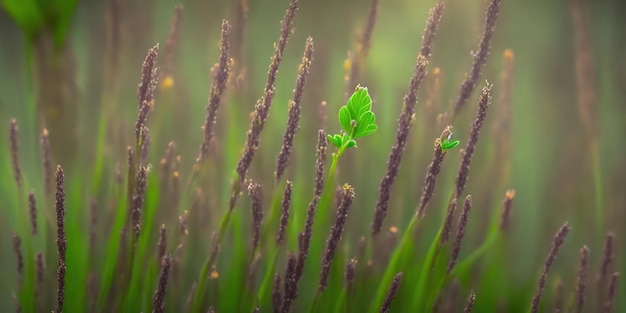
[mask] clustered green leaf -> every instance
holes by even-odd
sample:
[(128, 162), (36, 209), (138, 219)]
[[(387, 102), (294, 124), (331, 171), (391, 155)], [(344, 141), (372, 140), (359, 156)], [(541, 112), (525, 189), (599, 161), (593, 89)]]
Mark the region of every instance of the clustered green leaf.
[(375, 114), (371, 111), (372, 103), (371, 97), (369, 96), (367, 87), (357, 86), (354, 92), (349, 99), (346, 105), (341, 107), (338, 116), (340, 124), (343, 130), (340, 134), (328, 135), (328, 140), (342, 152), (346, 149), (352, 147), (356, 147), (356, 138), (364, 137), (375, 132), (377, 128)]

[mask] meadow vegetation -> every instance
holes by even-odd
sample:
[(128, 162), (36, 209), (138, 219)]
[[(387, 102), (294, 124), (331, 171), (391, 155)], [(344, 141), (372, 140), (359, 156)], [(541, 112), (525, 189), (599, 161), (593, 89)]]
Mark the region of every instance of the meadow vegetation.
[[(514, 175), (532, 175), (513, 169), (517, 154), (530, 154), (515, 148), (514, 123), (547, 123), (515, 117), (525, 98), (515, 97), (519, 54), (513, 49), (492, 50), (494, 39), (511, 46), (516, 39), (497, 37), (502, 18), (512, 0), (479, 1), (483, 17), (476, 32), (466, 25), (456, 33), (473, 41), (471, 56), (446, 65), (449, 36), (447, 15), (463, 9), (461, 1), (431, 1), (421, 36), (404, 36), (414, 62), (400, 65), (389, 50), (374, 50), (390, 28), (379, 25), (378, 16), (393, 4), (375, 0), (353, 7), (363, 21), (344, 61), (333, 56), (344, 47), (302, 32), (298, 19), (313, 7), (304, 0), (277, 1), (269, 17), (285, 11), (281, 19), (261, 21), (275, 37), (254, 39), (250, 16), (257, 7), (244, 0), (234, 0), (218, 28), (201, 30), (183, 27), (187, 16), (198, 17), (187, 5), (168, 6), (169, 23), (160, 19), (131, 21), (126, 14), (138, 8), (118, 0), (104, 0), (105, 43), (100, 53), (73, 50), (69, 39), (81, 4), (76, 1), (24, 1), (28, 6), (2, 0), (3, 10), (24, 33), (25, 103), (2, 104), (1, 118), (8, 126), (0, 159), (4, 169), (2, 179), (0, 312), (504, 312), (618, 312), (626, 309), (619, 291), (625, 264), (619, 248), (625, 234), (618, 220), (624, 216), (624, 203), (615, 195), (607, 169), (616, 163), (604, 155), (598, 100), (587, 0), (571, 0), (573, 69), (578, 105), (574, 115), (587, 150), (576, 150), (577, 158), (563, 161), (573, 171), (582, 164), (589, 174), (547, 178), (550, 195), (542, 197), (530, 180), (515, 180)], [(145, 38), (136, 38), (144, 62), (125, 62), (123, 35), (136, 24), (148, 29), (151, 23), (165, 25), (167, 36), (159, 43), (146, 44)], [(204, 37), (187, 33), (211, 32), (219, 45), (210, 45), (213, 66), (207, 69), (181, 57), (185, 42)], [(103, 70), (93, 73), (73, 69), (75, 57), (100, 62)], [(372, 74), (379, 62), (408, 70), (386, 75)], [(581, 198), (583, 210), (556, 210), (552, 206), (574, 203)], [(208, 99), (204, 111), (188, 103), (200, 96)], [(544, 213), (531, 215), (519, 203), (540, 206)], [(184, 76), (190, 68), (207, 74), (205, 79)], [(578, 193), (585, 197), (561, 201)]]

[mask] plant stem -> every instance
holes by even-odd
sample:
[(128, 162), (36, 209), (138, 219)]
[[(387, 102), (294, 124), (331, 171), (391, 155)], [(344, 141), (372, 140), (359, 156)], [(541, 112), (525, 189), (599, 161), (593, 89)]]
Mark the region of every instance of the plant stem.
[(334, 311), (336, 313), (347, 312), (345, 313), (350, 312), (349, 308), (349, 304), (348, 293), (347, 289), (344, 287), (341, 292), (336, 303)]
[(271, 238), (269, 234), (271, 229), (277, 229), (278, 221), (280, 217), (282, 194), (281, 190), (285, 189), (284, 188), (284, 180), (280, 180), (275, 182), (274, 186), (274, 190), (271, 204), (270, 208), (268, 221), (263, 225), (261, 232), (261, 238), (264, 242), (268, 243)]
[(272, 282), (275, 268), (282, 246), (275, 246), (275, 252), (270, 262), (263, 281), (258, 291), (256, 300), (257, 302), (257, 306), (261, 307), (264, 303), (265, 298), (267, 291), (269, 287)]
[(602, 181), (602, 174), (600, 160), (600, 155), (599, 148), (597, 140), (593, 140), (590, 146), (590, 150), (592, 166), (593, 174), (594, 186), (595, 208), (596, 221), (598, 230), (604, 230), (604, 217), (605, 219), (604, 210), (604, 199)]
[[(415, 229), (421, 220), (421, 219), (416, 211), (405, 232), (397, 249), (394, 251), (381, 281), (391, 281), (396, 272), (396, 270), (405, 252), (409, 250), (409, 245), (411, 237)], [(387, 291), (387, 286), (380, 284), (373, 299), (369, 311), (375, 313), (382, 303)]]
[(435, 237), (432, 242), (425, 259), (420, 272), (420, 276), (418, 279), (416, 294), (412, 307), (415, 308), (416, 306), (418, 311), (423, 310), (423, 304), (424, 297), (428, 292), (426, 289), (426, 285), (428, 281), (438, 256), (441, 247), (440, 242), (443, 229), (443, 226), (441, 226)]
[[(214, 265), (217, 257), (217, 251), (225, 235), (226, 229), (229, 223), (234, 208), (230, 203), (227, 210), (224, 214), (220, 222), (218, 232), (213, 242), (209, 258), (202, 269), (201, 274), (193, 301), (192, 312), (198, 312), (202, 302), (202, 297), (204, 293), (204, 288), (209, 269)], [(240, 191), (241, 187), (239, 182), (239, 178), (235, 176), (237, 180), (233, 182), (232, 189), (232, 195), (237, 195)]]
[(315, 312), (317, 308), (319, 301), (320, 295), (321, 297), (321, 292), (319, 288), (318, 288), (316, 292), (315, 296), (312, 303), (311, 304), (308, 312), (311, 313)]
[[(320, 222), (325, 222), (327, 218), (329, 203), (333, 194), (334, 188), (333, 188), (338, 161), (343, 151), (342, 152), (341, 147), (338, 152), (332, 155), (332, 161), (327, 178), (324, 184), (324, 189), (319, 206), (319, 213), (315, 217), (316, 221), (313, 225), (319, 225)], [(317, 238), (320, 236), (316, 236), (313, 238)]]

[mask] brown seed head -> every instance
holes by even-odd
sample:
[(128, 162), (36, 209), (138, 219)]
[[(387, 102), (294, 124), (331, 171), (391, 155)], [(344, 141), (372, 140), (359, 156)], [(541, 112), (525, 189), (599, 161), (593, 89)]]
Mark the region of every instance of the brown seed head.
[(137, 120), (135, 124), (135, 134), (138, 145), (136, 146), (140, 147), (141, 134), (142, 130), (146, 123), (147, 117), (154, 103), (154, 91), (158, 83), (158, 68), (156, 67), (159, 45), (157, 43), (153, 48), (149, 49), (142, 66), (142, 74), (141, 81), (139, 85), (137, 93), (139, 109)]
[(22, 184), (22, 173), (20, 164), (19, 160), (18, 132), (18, 127), (15, 119), (13, 118), (10, 123), (10, 133), (9, 137), (10, 145), (10, 150), (12, 162), (13, 174), (17, 185), (21, 190)]
[(491, 92), (492, 84), (487, 83), (487, 85), (483, 88), (481, 97), (480, 98), (476, 115), (471, 127), (470, 135), (465, 148), (461, 151), (461, 159), (456, 181), (456, 198), (461, 197), (468, 178), (471, 160), (474, 153), (480, 132), (485, 120), (487, 111), (491, 102)]
[(213, 130), (217, 117), (217, 112), (223, 95), (226, 89), (231, 70), (230, 45), (230, 36), (231, 28), (230, 24), (227, 20), (223, 20), (221, 31), (219, 64), (214, 75), (210, 90), (210, 95), (206, 109), (207, 113), (206, 119), (203, 127), (204, 135), (203, 141), (200, 147), (200, 152), (196, 162), (197, 164), (205, 160), (208, 155), (211, 141), (213, 137)]
[(322, 259), (322, 267), (320, 277), (319, 290), (322, 291), (326, 289), (331, 265), (341, 238), (347, 218), (354, 196), (354, 190), (349, 184), (344, 184), (341, 202), (338, 208), (335, 221), (331, 228), (329, 236), (327, 240), (323, 258)]
[(48, 130), (44, 128), (40, 137), (40, 144), (42, 156), (42, 160), (44, 176), (44, 184), (45, 192), (47, 196), (51, 196), (52, 192), (52, 176), (51, 157), (49, 135)]
[(495, 30), (495, 25), (499, 12), (502, 0), (491, 0), (488, 6), (486, 13), (484, 29), (479, 45), (478, 50), (472, 54), (473, 58), (472, 66), (469, 74), (465, 78), (460, 88), (459, 94), (453, 105), (453, 111), (451, 117), (451, 122), (458, 115), (462, 108), (466, 103), (478, 83), (482, 69), (486, 63), (490, 50), (490, 42)]
[(426, 74), (427, 62), (427, 58), (420, 54), (417, 59), (413, 74), (410, 80), (408, 91), (404, 98), (404, 102), (401, 113), (398, 120), (395, 142), (390, 151), (387, 163), (387, 170), (380, 183), (379, 188), (379, 196), (376, 205), (374, 219), (371, 226), (373, 235), (378, 234), (381, 230), (383, 221), (386, 216), (390, 201), (392, 188), (399, 170), (401, 159), (407, 143), (409, 134), (414, 121), (415, 107), (417, 100), (417, 92)]
[(293, 184), (291, 181), (287, 181), (281, 202), (281, 214), (278, 232), (276, 239), (277, 245), (281, 245), (284, 240), (284, 238), (287, 227), (289, 216), (289, 209), (291, 205), (291, 199)]
[(279, 313), (280, 311), (281, 306), (282, 302), (282, 296), (280, 288), (281, 288), (281, 278), (279, 274), (275, 273), (272, 292), (272, 296), (273, 312), (275, 313)]
[(587, 246), (583, 246), (580, 251), (581, 256), (580, 263), (577, 281), (576, 296), (576, 312), (578, 313), (582, 312), (583, 307), (585, 299), (585, 291), (587, 279), (587, 267), (589, 252)]
[(299, 124), (301, 108), (301, 104), (303, 96), (303, 92), (308, 75), (309, 75), (313, 56), (313, 39), (308, 36), (306, 43), (304, 54), (300, 66), (298, 75), (296, 81), (296, 86), (293, 92), (292, 100), (289, 103), (289, 116), (286, 129), (283, 136), (283, 142), (279, 153), (276, 159), (275, 181), (279, 181), (283, 174), (288, 162), (292, 149), (294, 137), (299, 128)]
[(432, 45), (436, 34), (443, 10), (443, 2), (438, 2), (430, 11), (426, 26), (422, 35), (422, 46), (418, 55), (412, 76), (409, 82), (408, 91), (404, 97), (402, 111), (398, 119), (395, 142), (390, 151), (387, 163), (387, 170), (380, 183), (379, 188), (379, 195), (376, 206), (374, 219), (372, 223), (372, 234), (375, 235), (379, 233), (388, 209), (391, 196), (391, 191), (397, 175), (402, 157), (415, 116), (415, 106), (417, 102), (417, 95), (422, 82), (426, 74), (428, 62)]
[(429, 14), (426, 26), (422, 34), (422, 45), (419, 54), (423, 56), (428, 60), (431, 56), (432, 44), (434, 42), (443, 11), (444, 7), (443, 1), (438, 1), (436, 5), (429, 10)]
[(396, 296), (403, 278), (403, 273), (401, 272), (394, 276), (394, 278), (390, 286), (387, 294), (380, 311), (382, 313), (386, 313), (390, 312), (392, 302)]
[(290, 253), (288, 257), (287, 269), (285, 273), (284, 294), (281, 310), (279, 310), (283, 313), (289, 313), (291, 303), (295, 300), (298, 295), (297, 287), (299, 278), (298, 279), (297, 266), (297, 259), (294, 253)]
[(260, 136), (269, 113), (273, 100), (275, 92), (275, 83), (278, 69), (283, 57), (283, 53), (293, 29), (293, 22), (297, 8), (297, 0), (291, 0), (290, 4), (282, 21), (281, 34), (269, 67), (268, 76), (263, 95), (256, 103), (253, 118), (249, 129), (247, 133), (247, 138), (244, 150), (238, 162), (236, 170), (238, 177), (238, 181), (233, 181), (233, 192), (229, 204), (229, 210), (233, 210), (239, 197), (238, 186), (242, 186), (253, 158), (259, 146)]
[(58, 258), (57, 281), (58, 285), (57, 296), (57, 308), (56, 312), (63, 312), (65, 285), (66, 263), (66, 257), (67, 243), (65, 231), (65, 202), (64, 179), (64, 172), (61, 166), (57, 164), (56, 177), (56, 202), (55, 206), (57, 218), (57, 241), (56, 239), (58, 254)]
[(472, 312), (475, 300), (475, 294), (473, 290), (471, 290), (470, 295), (468, 298), (466, 306), (464, 310), (465, 313), (470, 313)]
[(319, 196), (315, 196), (308, 205), (304, 231), (299, 234), (298, 239), (298, 243), (299, 249), (297, 258), (293, 254), (293, 264), (291, 264), (292, 260), (292, 253), (289, 257), (289, 261), (285, 277), (285, 290), (283, 303), (281, 308), (281, 312), (288, 313), (292, 302), (295, 300), (298, 294), (298, 283), (304, 272), (304, 267), (308, 252), (312, 235), (312, 230), (316, 208), (319, 201)]
[(604, 312), (607, 313), (611, 313), (613, 305), (614, 300), (616, 295), (617, 286), (619, 275), (620, 274), (616, 272), (612, 274), (612, 275), (609, 282), (607, 298), (605, 302), (604, 308)]
[(515, 196), (515, 190), (511, 189), (508, 189), (505, 195), (505, 198), (503, 202), (503, 210), (501, 216), (500, 223), (499, 227), (501, 231), (507, 229), (509, 222), (510, 224), (512, 206), (512, 202)]
[(560, 246), (563, 244), (565, 238), (571, 229), (569, 225), (566, 221), (561, 228), (557, 232), (553, 239), (552, 246), (549, 254), (544, 263), (544, 267), (537, 285), (537, 289), (532, 301), (531, 312), (535, 313), (538, 311), (541, 298), (543, 290), (544, 290), (547, 277), (547, 275), (559, 251)]
[(36, 270), (35, 293), (35, 298), (38, 299), (40, 295), (41, 295), (43, 290), (44, 276), (44, 266), (43, 257), (42, 253), (38, 253), (36, 257)]
[(316, 152), (315, 175), (315, 184), (314, 193), (316, 197), (320, 197), (323, 191), (324, 187), (324, 175), (326, 158), (327, 140), (325, 131), (321, 128), (318, 132), (318, 139), (316, 148)]
[(132, 201), (132, 210), (131, 214), (132, 218), (132, 222), (135, 238), (135, 243), (140, 233), (142, 221), (141, 222), (142, 216), (143, 204), (144, 204), (147, 181), (147, 168), (141, 165), (137, 174), (136, 183), (136, 190), (133, 196)]
[(29, 211), (31, 226), (32, 234), (35, 235), (37, 234), (37, 220), (36, 201), (34, 191), (31, 190), (28, 195), (28, 199)]
[(19, 279), (19, 283), (20, 287), (23, 283), (24, 271), (24, 266), (23, 255), (21, 249), (21, 239), (18, 235), (14, 233), (13, 236), (13, 249), (16, 256), (17, 264), (17, 271)]
[(416, 217), (420, 218), (424, 216), (426, 206), (432, 197), (434, 193), (435, 183), (436, 185), (436, 179), (441, 169), (441, 167), (447, 151), (443, 151), (441, 147), (441, 138), (447, 138), (450, 133), (451, 135), (451, 127), (449, 126), (445, 128), (440, 137), (435, 140), (435, 146), (433, 158), (427, 169), (426, 175), (424, 181), (424, 185), (422, 189), (422, 195), (420, 199), (420, 202), (416, 211)]
[(468, 195), (465, 200), (463, 210), (459, 219), (456, 237), (451, 254), (450, 261), (447, 269), (447, 273), (450, 273), (458, 261), (459, 253), (460, 253), (461, 243), (465, 233), (468, 220), (469, 214), (472, 204), (472, 199), (471, 195)]
[(159, 276), (158, 284), (157, 288), (153, 297), (153, 313), (163, 313), (165, 310), (165, 300), (166, 292), (169, 276), (172, 260), (172, 256), (165, 256), (162, 260), (161, 266), (161, 270)]
[(251, 208), (252, 210), (252, 221), (253, 225), (252, 230), (252, 247), (253, 255), (257, 248), (260, 237), (260, 232), (263, 215), (263, 196), (260, 184), (252, 182), (248, 186), (248, 192), (252, 202)]
[(150, 133), (148, 127), (144, 126), (140, 129), (141, 141), (140, 162), (141, 165), (146, 165), (147, 163), (147, 158), (149, 150), (151, 140), (150, 137)]
[(346, 290), (351, 290), (354, 282), (357, 260), (353, 258), (354, 259), (351, 259), (347, 262), (344, 277), (344, 282)]
[(149, 49), (142, 65), (142, 70), (141, 81), (138, 87), (137, 96), (139, 108), (141, 108), (144, 104), (150, 106), (152, 105), (153, 97), (154, 90), (158, 82), (158, 78), (157, 73), (158, 72), (157, 63), (159, 44)]
[(304, 263), (308, 255), (308, 252), (313, 232), (312, 231), (315, 214), (317, 206), (319, 201), (319, 197), (315, 196), (309, 204), (307, 208), (307, 214), (305, 222), (305, 226), (304, 231), (300, 233), (298, 238), (299, 244), (299, 248), (298, 259), (296, 270), (296, 277), (299, 281), (299, 279), (303, 272), (304, 267)]

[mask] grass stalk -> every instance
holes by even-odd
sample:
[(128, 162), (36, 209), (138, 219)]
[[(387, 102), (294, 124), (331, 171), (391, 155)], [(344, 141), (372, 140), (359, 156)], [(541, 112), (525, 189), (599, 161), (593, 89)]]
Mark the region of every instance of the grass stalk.
[[(401, 240), (399, 245), (394, 251), (383, 275), (383, 281), (389, 281), (401, 265), (401, 260), (404, 260), (406, 254), (411, 250), (412, 238), (415, 229), (424, 215), (426, 207), (433, 195), (437, 176), (441, 170), (441, 166), (448, 150), (444, 150), (442, 144), (442, 138), (447, 138), (451, 133), (451, 127), (446, 127), (439, 138), (435, 139), (435, 145), (433, 158), (429, 166), (424, 180), (424, 184), (420, 201), (410, 222)], [(380, 285), (370, 305), (370, 311), (374, 310), (383, 300), (385, 293), (385, 289)]]

